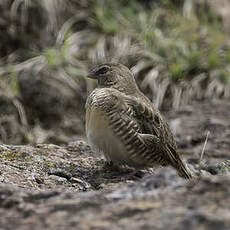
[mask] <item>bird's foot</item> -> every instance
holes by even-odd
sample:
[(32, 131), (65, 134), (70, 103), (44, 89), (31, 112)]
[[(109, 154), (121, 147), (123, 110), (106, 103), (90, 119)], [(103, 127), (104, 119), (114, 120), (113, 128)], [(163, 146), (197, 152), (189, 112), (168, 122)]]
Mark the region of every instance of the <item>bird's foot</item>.
[(114, 165), (113, 162), (109, 161), (106, 161), (103, 167), (103, 169), (112, 173), (114, 173), (118, 176), (122, 176), (125, 180), (136, 180), (142, 178), (145, 174), (146, 173), (141, 170), (137, 170), (132, 168), (122, 166)]
[(132, 181), (133, 180), (138, 180), (144, 177), (145, 173), (143, 171), (139, 170), (132, 170), (134, 171), (127, 172), (124, 176), (125, 179), (128, 180)]
[(113, 171), (119, 171), (123, 170), (123, 168), (118, 166), (119, 165), (115, 165), (112, 161), (105, 161), (104, 166), (103, 164), (103, 168), (104, 170)]

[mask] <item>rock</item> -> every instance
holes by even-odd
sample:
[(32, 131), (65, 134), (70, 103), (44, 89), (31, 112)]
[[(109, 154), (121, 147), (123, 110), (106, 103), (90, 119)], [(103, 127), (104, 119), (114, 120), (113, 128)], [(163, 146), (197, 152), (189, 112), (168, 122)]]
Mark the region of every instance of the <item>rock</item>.
[[(206, 162), (207, 168), (203, 167), (204, 174), (200, 177), (187, 181), (179, 177), (174, 169), (168, 167), (138, 172), (122, 169), (111, 169), (105, 166), (105, 161), (95, 155), (84, 141), (79, 141), (63, 147), (51, 144), (41, 144), (34, 146), (16, 146), (0, 145), (0, 177), (1, 181), (0, 190), (0, 217), (1, 229), (17, 229), (21, 230), (38, 229), (100, 229), (153, 229), (162, 230), (166, 229), (173, 230), (181, 229), (228, 230), (230, 225), (230, 204), (229, 200), (230, 186), (230, 176), (222, 176), (221, 170), (215, 171), (215, 176), (208, 173), (209, 169), (215, 170), (217, 166)], [(193, 171), (197, 172), (196, 162), (191, 161)], [(225, 165), (225, 170), (229, 169), (226, 161)]]
[[(190, 182), (179, 177), (174, 169), (168, 167), (136, 171), (132, 169), (120, 168), (113, 168), (106, 166), (103, 158), (97, 156), (83, 139), (79, 138), (65, 146), (50, 144), (22, 145), (0, 145), (0, 228), (25, 230), (34, 229), (110, 229), (127, 229), (188, 230), (198, 229), (209, 230), (228, 230), (230, 225), (230, 184), (229, 149), (230, 145), (229, 138), (229, 103), (223, 101), (219, 103), (201, 103), (192, 105), (192, 110), (169, 111), (167, 115), (170, 119), (180, 121), (173, 124), (176, 137), (180, 144), (179, 149), (185, 162), (195, 177)], [(200, 156), (208, 129), (212, 130), (204, 153), (204, 157), (200, 166)]]

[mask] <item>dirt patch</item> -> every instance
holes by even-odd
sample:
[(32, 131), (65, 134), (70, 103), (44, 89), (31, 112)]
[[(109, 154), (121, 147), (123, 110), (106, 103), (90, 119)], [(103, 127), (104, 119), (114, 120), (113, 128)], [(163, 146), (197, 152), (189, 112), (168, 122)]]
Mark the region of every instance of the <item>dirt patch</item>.
[(228, 230), (230, 225), (230, 201), (229, 197), (230, 189), (230, 125), (229, 121), (230, 113), (230, 106), (228, 102), (213, 101), (198, 103), (183, 108), (178, 111), (165, 112), (165, 116), (169, 118), (172, 129), (175, 134), (180, 150), (189, 167), (196, 175), (199, 171), (199, 156), (205, 140), (207, 131), (211, 131), (202, 164), (202, 177), (187, 181), (179, 177), (171, 167), (136, 171), (126, 169), (118, 170), (113, 170), (105, 166), (104, 160), (93, 153), (84, 141), (73, 142), (66, 146), (61, 146), (49, 144), (44, 144), (29, 146), (0, 145), (0, 221), (1, 229), (79, 229), (168, 229), (172, 230), (183, 229)]

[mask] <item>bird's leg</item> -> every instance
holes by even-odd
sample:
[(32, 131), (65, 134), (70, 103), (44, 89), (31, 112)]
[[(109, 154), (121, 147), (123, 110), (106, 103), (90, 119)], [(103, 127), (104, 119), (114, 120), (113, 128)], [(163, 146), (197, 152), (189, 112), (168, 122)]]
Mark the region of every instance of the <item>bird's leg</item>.
[(110, 160), (106, 160), (103, 166), (103, 169), (110, 171), (119, 171), (120, 168), (118, 167), (120, 166), (114, 165), (114, 163)]
[(117, 176), (121, 176), (126, 180), (136, 180), (141, 178), (146, 174), (141, 170), (128, 167), (115, 165), (111, 160), (109, 161), (105, 161), (105, 163), (103, 167), (103, 169), (112, 173), (116, 173)]
[(121, 175), (125, 180), (130, 180), (130, 181), (142, 179), (145, 174), (145, 172), (141, 170), (130, 168), (122, 168)]
[(111, 161), (106, 161), (106, 163), (105, 164), (109, 167), (113, 167), (114, 165), (114, 163), (110, 160)]

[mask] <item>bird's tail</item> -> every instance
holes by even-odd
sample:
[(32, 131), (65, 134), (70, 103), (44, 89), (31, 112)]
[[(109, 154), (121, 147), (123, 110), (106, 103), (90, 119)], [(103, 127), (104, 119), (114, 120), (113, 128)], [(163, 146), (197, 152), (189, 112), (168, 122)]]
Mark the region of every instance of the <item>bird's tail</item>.
[(171, 164), (177, 171), (179, 175), (180, 176), (186, 179), (190, 179), (193, 178), (193, 177), (190, 171), (186, 166), (175, 149), (174, 149), (169, 146), (168, 145), (167, 151), (168, 149), (167, 153), (170, 160)]
[(192, 179), (193, 177), (190, 171), (182, 161), (181, 161), (178, 168), (178, 165), (176, 168), (179, 175), (180, 176), (186, 179)]

